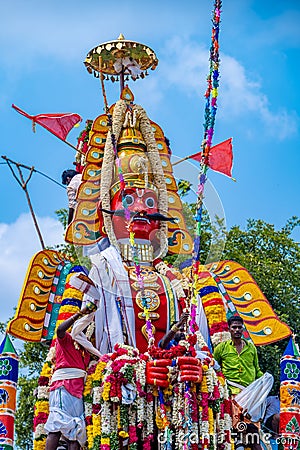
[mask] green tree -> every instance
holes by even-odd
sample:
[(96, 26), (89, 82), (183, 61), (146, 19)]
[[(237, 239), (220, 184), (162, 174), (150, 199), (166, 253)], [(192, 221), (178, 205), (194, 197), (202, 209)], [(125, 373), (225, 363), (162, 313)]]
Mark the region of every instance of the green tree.
[[(259, 286), (282, 321), (286, 322), (295, 333), (300, 327), (300, 246), (292, 237), (292, 233), (296, 227), (300, 225), (300, 218), (293, 217), (287, 221), (285, 226), (277, 231), (273, 225), (260, 220), (249, 219), (244, 231), (238, 226), (232, 227), (227, 234), (227, 239), (223, 259), (231, 259), (241, 264), (250, 272)], [(275, 378), (274, 390), (279, 391), (279, 375), (280, 359), (288, 340), (284, 340), (277, 343), (258, 348), (260, 363), (263, 370), (272, 373)]]
[(261, 220), (248, 219), (246, 229), (242, 230), (237, 226), (232, 227), (228, 234), (224, 253), (223, 255), (224, 259), (231, 259), (243, 265), (252, 275), (264, 293), (278, 315), (284, 318), (294, 331), (299, 330), (300, 324), (300, 305), (299, 301), (300, 291), (300, 248), (299, 243), (295, 242), (291, 235), (296, 226), (300, 226), (300, 219), (292, 217), (283, 228), (276, 230), (274, 226)]
[[(289, 325), (294, 333), (300, 329), (300, 245), (293, 239), (292, 234), (296, 227), (300, 226), (300, 218), (292, 217), (281, 229), (276, 230), (274, 225), (261, 220), (249, 219), (244, 230), (238, 226), (234, 226), (226, 233), (223, 221), (217, 217), (211, 222), (208, 213), (204, 210), (202, 216), (200, 261), (204, 263), (227, 259), (237, 261), (250, 272), (281, 320)], [(274, 374), (275, 381), (273, 390), (277, 392), (279, 388), (280, 366), (280, 359), (287, 344), (287, 340), (283, 340), (276, 343), (258, 348), (260, 363), (262, 370)], [(195, 223), (194, 219), (195, 213), (195, 204), (183, 203), (183, 211), (188, 229), (193, 236)], [(167, 257), (169, 262), (179, 265), (185, 258)]]

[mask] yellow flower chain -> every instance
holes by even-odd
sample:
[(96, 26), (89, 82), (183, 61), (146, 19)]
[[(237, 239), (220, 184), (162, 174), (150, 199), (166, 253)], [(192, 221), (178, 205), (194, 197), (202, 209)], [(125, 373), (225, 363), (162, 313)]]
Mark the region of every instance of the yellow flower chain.
[(94, 438), (98, 435), (102, 434), (101, 433), (101, 418), (100, 414), (92, 414), (93, 431), (92, 432)]
[(129, 435), (126, 431), (122, 430), (119, 432), (119, 436), (123, 438), (124, 439), (129, 437)]
[(69, 298), (73, 298), (76, 299), (81, 300), (83, 296), (83, 293), (80, 291), (74, 288), (68, 288), (64, 291), (63, 295), (63, 299)]
[(110, 391), (111, 383), (109, 382), (105, 382), (104, 385), (103, 390), (102, 397), (104, 401), (109, 401), (110, 397), (109, 395)]
[(87, 435), (88, 447), (90, 449), (92, 448), (94, 439), (93, 430), (93, 425), (91, 424), (92, 425), (87, 425), (86, 428)]
[(60, 307), (59, 314), (64, 313), (69, 313), (74, 314), (78, 312), (79, 311), (79, 307), (78, 306), (68, 305), (64, 305)]
[(45, 413), (49, 414), (49, 402), (47, 401), (37, 401), (35, 407), (35, 416), (36, 416), (40, 413)]
[(40, 376), (46, 377), (50, 378), (52, 374), (52, 367), (50, 362), (45, 362), (42, 368), (42, 370)]
[(83, 396), (85, 397), (86, 396), (91, 393), (92, 388), (93, 376), (95, 374), (89, 374), (86, 379), (84, 386)]
[(107, 363), (102, 361), (98, 363), (94, 374), (94, 380), (97, 381), (101, 381), (103, 377), (103, 372), (106, 367)]
[(33, 446), (33, 450), (45, 450), (46, 442), (46, 438), (42, 438), (44, 439), (34, 440)]
[(155, 421), (156, 419), (156, 424), (158, 428), (158, 429), (162, 430), (164, 429), (164, 425), (163, 420), (161, 416), (160, 410), (158, 409), (157, 408), (156, 414)]
[(209, 430), (209, 434), (212, 435), (214, 434), (214, 420), (213, 411), (211, 407), (209, 407), (208, 410), (208, 414)]
[(208, 393), (207, 379), (206, 375), (203, 374), (203, 378), (201, 384), (201, 392)]

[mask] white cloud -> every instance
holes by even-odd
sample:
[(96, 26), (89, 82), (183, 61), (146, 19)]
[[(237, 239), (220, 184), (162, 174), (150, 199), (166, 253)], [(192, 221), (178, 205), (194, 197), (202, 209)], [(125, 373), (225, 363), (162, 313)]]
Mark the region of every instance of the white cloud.
[[(159, 69), (155, 81), (150, 76), (147, 82), (147, 99), (149, 106), (155, 108), (163, 100), (165, 92), (170, 85), (182, 90), (188, 95), (202, 97), (206, 87), (205, 82), (208, 70), (208, 48), (189, 38), (195, 31), (199, 40), (199, 23), (202, 23), (201, 32), (207, 44), (210, 10), (210, 3), (192, 3), (191, 8), (185, 8), (178, 0), (161, 3), (156, 0), (144, 6), (135, 0), (117, 1), (114, 8), (103, 8), (103, 2), (93, 1), (87, 10), (80, 2), (59, 2), (55, 0), (48, 2), (14, 0), (1, 5), (2, 16), (7, 18), (0, 30), (1, 63), (4, 70), (9, 68), (9, 76), (5, 84), (5, 92), (0, 92), (0, 98), (5, 102), (10, 84), (27, 72), (32, 72), (38, 68), (43, 71), (45, 63), (78, 67), (86, 52), (103, 40), (116, 38), (121, 31), (129, 39), (140, 39), (150, 46), (155, 43), (165, 47), (160, 53)], [(218, 115), (235, 120), (237, 118), (248, 119), (249, 112), (256, 121), (257, 117), (265, 132), (282, 140), (288, 136), (296, 134), (299, 120), (297, 114), (286, 109), (275, 110), (263, 90), (262, 84), (253, 78), (239, 61), (227, 54), (221, 54), (221, 80)], [(255, 46), (260, 41), (272, 46), (273, 42), (286, 44), (287, 33), (292, 29), (293, 39), (297, 33), (297, 28), (292, 26), (293, 11), (288, 10), (264, 23), (251, 15), (251, 24), (257, 31), (245, 41)], [(137, 83), (135, 89), (137, 96), (144, 91), (144, 83)], [(163, 44), (168, 36), (173, 36), (179, 29), (181, 37), (173, 37)], [(159, 16), (156, 12), (159, 4)], [(266, 29), (269, 37), (265, 37)]]
[[(17, 306), (18, 300), (26, 273), (29, 262), (33, 255), (41, 249), (37, 235), (34, 228), (30, 214), (23, 214), (12, 224), (0, 223), (0, 286), (1, 312), (0, 321), (4, 322), (13, 315), (13, 308)], [(63, 232), (61, 224), (55, 219), (48, 217), (37, 218), (46, 246), (51, 246), (63, 242)]]
[(204, 5), (197, 4), (197, 9), (193, 12), (190, 8), (186, 8), (179, 0), (161, 2), (157, 0), (144, 4), (136, 0), (114, 2), (113, 7), (98, 0), (91, 0), (86, 7), (82, 2), (68, 1), (61, 2), (54, 0), (47, 2), (14, 0), (10, 2), (3, 2), (1, 6), (1, 15), (7, 19), (2, 24), (0, 31), (0, 43), (2, 40), (2, 63), (4, 55), (6, 63), (19, 67), (22, 71), (33, 64), (42, 66), (49, 57), (54, 57), (64, 63), (72, 61), (79, 62), (83, 55), (93, 47), (104, 41), (118, 38), (121, 32), (128, 39), (152, 39), (152, 37), (167, 36), (171, 34), (173, 30), (180, 27), (183, 34), (187, 29), (190, 34), (198, 25), (199, 18), (206, 14), (208, 22), (210, 17), (210, 4)]
[[(284, 109), (277, 111), (271, 109), (269, 100), (263, 92), (260, 82), (252, 79), (246, 74), (246, 69), (242, 64), (232, 57), (223, 53), (221, 56), (220, 75), (220, 86), (218, 103), (222, 106), (217, 114), (224, 114), (224, 118), (246, 118), (249, 113), (258, 116), (267, 134), (273, 135), (282, 140), (290, 135), (294, 135), (297, 131), (299, 118), (296, 113), (288, 111)], [(165, 54), (165, 58), (162, 64), (162, 71), (167, 84), (169, 83), (175, 85), (187, 94), (201, 96), (204, 94), (206, 88), (205, 81), (208, 71), (209, 66), (208, 61), (208, 49), (194, 42), (182, 39), (183, 38), (175, 37), (166, 43)]]
[(205, 46), (197, 44), (193, 41), (185, 40), (180, 37), (174, 37), (166, 42), (163, 54), (164, 58), (161, 62), (161, 67), (162, 77), (166, 79), (167, 82), (181, 88), (188, 94), (192, 94), (196, 93), (199, 96), (204, 93), (206, 76), (208, 71), (208, 50)]

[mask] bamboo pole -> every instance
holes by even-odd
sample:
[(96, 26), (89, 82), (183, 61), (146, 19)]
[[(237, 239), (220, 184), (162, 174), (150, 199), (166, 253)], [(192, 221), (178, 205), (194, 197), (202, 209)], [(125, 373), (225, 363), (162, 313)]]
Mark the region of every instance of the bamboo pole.
[[(34, 212), (31, 200), (29, 194), (27, 186), (31, 178), (33, 173), (35, 170), (34, 166), (30, 167), (16, 162), (10, 159), (5, 156), (1, 156), (6, 162), (12, 173), (12, 174), (22, 189), (24, 190), (29, 208), (34, 224), (37, 233), (40, 241), (41, 246), (43, 250), (46, 248), (45, 245), (40, 228), (39, 227), (36, 216)], [(28, 177), (25, 181), (21, 168), (28, 169), (30, 172)], [(15, 165), (19, 173), (19, 179), (15, 172), (12, 165)]]

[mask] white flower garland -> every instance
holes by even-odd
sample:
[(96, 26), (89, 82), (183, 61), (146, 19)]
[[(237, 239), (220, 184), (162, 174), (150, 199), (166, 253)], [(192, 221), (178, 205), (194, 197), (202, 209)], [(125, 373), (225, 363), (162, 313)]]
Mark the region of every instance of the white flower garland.
[(44, 428), (44, 424), (42, 423), (41, 423), (37, 425), (34, 433), (34, 438), (35, 440), (40, 438), (42, 435), (46, 435), (47, 434)]
[[(111, 137), (111, 133), (109, 130), (105, 144), (103, 162), (101, 170), (100, 191), (100, 198), (103, 208), (110, 210), (111, 205), (110, 192), (114, 169), (115, 155)], [(118, 142), (125, 116), (127, 105), (125, 101), (119, 100), (115, 105), (112, 118), (112, 132), (115, 136), (116, 142)], [(117, 239), (114, 232), (110, 215), (103, 213), (103, 218), (106, 231), (112, 245), (118, 247)]]
[(38, 386), (37, 393), (37, 397), (39, 400), (42, 399), (49, 399), (49, 386)]
[(49, 350), (46, 358), (46, 361), (49, 362), (53, 363), (55, 359), (56, 355), (56, 348), (54, 344)]
[(113, 428), (111, 422), (112, 422), (112, 418), (110, 406), (110, 402), (105, 401), (102, 403), (101, 412), (101, 430), (102, 434), (110, 434)]
[[(154, 421), (150, 419), (151, 420), (146, 420), (145, 427), (145, 433), (147, 436), (152, 435), (153, 435), (154, 431)], [(150, 402), (147, 401), (146, 404), (146, 418), (151, 418), (153, 417), (154, 399)], [(153, 393), (153, 391), (152, 386), (148, 385), (147, 386), (147, 391), (148, 395)]]
[(93, 388), (93, 403), (95, 404), (99, 404), (101, 402), (102, 394), (102, 390), (100, 386), (97, 386)]
[(214, 347), (215, 346), (219, 343), (225, 341), (227, 341), (231, 339), (231, 336), (229, 332), (227, 331), (223, 331), (221, 332), (217, 332), (215, 333), (211, 336), (211, 340)]
[(87, 417), (92, 416), (92, 403), (84, 401), (86, 402), (84, 402), (85, 416)]

